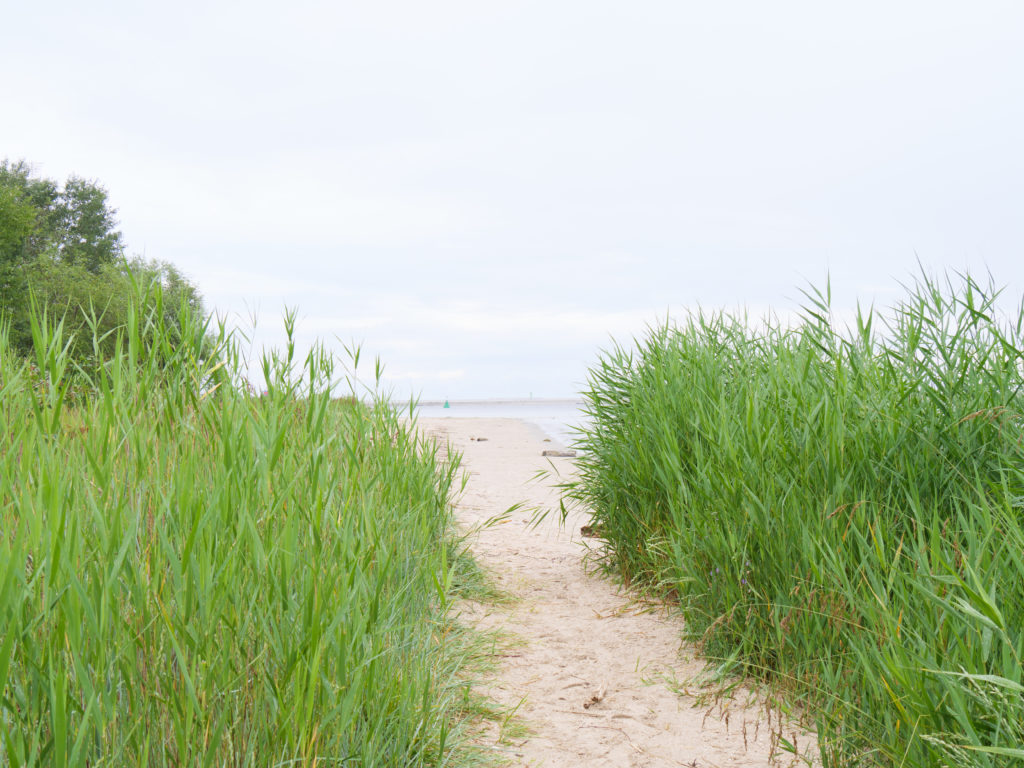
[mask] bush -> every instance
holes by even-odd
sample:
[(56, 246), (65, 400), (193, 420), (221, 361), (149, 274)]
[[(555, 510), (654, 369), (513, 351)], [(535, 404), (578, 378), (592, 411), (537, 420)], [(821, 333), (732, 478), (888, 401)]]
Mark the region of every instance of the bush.
[(833, 329), (827, 293), (811, 292), (799, 326), (752, 328), (743, 318), (697, 314), (682, 325), (654, 328), (634, 353), (613, 348), (591, 372), (586, 398), (592, 425), (581, 438), (580, 475), (568, 495), (591, 508), (608, 543), (607, 568), (677, 595), (690, 632), (712, 655), (732, 660), (746, 673), (767, 677), (799, 698), (817, 716), (823, 757), (831, 765), (999, 765), (1024, 756), (1024, 564), (1022, 414), (1024, 308), (1006, 326), (995, 317), (996, 291), (967, 277), (943, 284), (922, 276), (886, 319), (871, 311), (859, 314), (856, 327), (844, 334)]
[(267, 396), (256, 398), (242, 382), (238, 347), (222, 333), (212, 356), (202, 320), (185, 311), (172, 334), (160, 311), (162, 289), (140, 286), (127, 303), (125, 326), (116, 332), (108, 360), (76, 373), (62, 328), (34, 320), (35, 373), (0, 331), (0, 410), (6, 428), (0, 438), (0, 765), (68, 765), (439, 765), (451, 759), (451, 732), (467, 693), (446, 609), (452, 583), (449, 494), (455, 469), (409, 431), (386, 405), (338, 401), (332, 395), (333, 359), (317, 349), (301, 365), (288, 354), (264, 358)]

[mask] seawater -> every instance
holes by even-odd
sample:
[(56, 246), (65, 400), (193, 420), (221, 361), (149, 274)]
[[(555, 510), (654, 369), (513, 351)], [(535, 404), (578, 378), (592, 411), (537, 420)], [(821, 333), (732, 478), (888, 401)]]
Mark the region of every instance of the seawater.
[(423, 403), (417, 406), (414, 413), (419, 417), (428, 418), (510, 418), (522, 420), (537, 426), (554, 441), (566, 448), (572, 447), (577, 435), (576, 430), (586, 425), (586, 416), (582, 410), (584, 404), (582, 400), (572, 399), (538, 399), (534, 400), (496, 400), (450, 401), (448, 409), (440, 402)]

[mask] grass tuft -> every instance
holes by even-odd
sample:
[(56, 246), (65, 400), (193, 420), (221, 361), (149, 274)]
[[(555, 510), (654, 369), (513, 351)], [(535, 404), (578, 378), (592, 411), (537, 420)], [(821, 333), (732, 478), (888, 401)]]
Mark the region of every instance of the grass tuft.
[(320, 347), (298, 360), (293, 346), (262, 358), (264, 395), (256, 396), (243, 380), (240, 346), (221, 329), (218, 334), (186, 312), (172, 334), (143, 285), (109, 360), (73, 361), (61, 324), (40, 316), (34, 320), (35, 361), (28, 363), (12, 352), (5, 328), (0, 336), (0, 622), (0, 766), (185, 766), (441, 766), (460, 756), (470, 685), (463, 673), (471, 645), (448, 611), (458, 583), (473, 574), (465, 555), (454, 556), (450, 498), (458, 465), (442, 459), (384, 403), (335, 397), (333, 358)]
[(568, 485), (568, 499), (588, 505), (608, 545), (603, 565), (623, 577), (677, 595), (691, 635), (700, 640), (706, 653), (745, 673), (771, 680), (814, 713), (826, 765), (993, 766), (1016, 764), (1024, 754), (1024, 428), (1024, 307), (1006, 322), (996, 315), (997, 291), (965, 275), (940, 281), (922, 274), (890, 312), (860, 311), (853, 327), (839, 332), (832, 322), (829, 291), (808, 291), (801, 324), (791, 328), (772, 323), (759, 327), (727, 314), (696, 314), (681, 324), (653, 328), (633, 352), (613, 347), (591, 371), (586, 399), (591, 425), (580, 438), (579, 479)]

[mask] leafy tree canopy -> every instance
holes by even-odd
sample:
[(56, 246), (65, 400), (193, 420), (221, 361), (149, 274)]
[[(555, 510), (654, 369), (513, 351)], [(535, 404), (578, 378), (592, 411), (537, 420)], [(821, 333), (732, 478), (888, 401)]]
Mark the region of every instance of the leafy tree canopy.
[(123, 237), (117, 229), (116, 212), (109, 204), (106, 190), (96, 182), (71, 175), (63, 187), (52, 180), (35, 177), (30, 166), (24, 161), (11, 162), (3, 159), (0, 163), (0, 193), (22, 207), (28, 206), (34, 213), (33, 224), (27, 232), (17, 222), (0, 213), (0, 242), (11, 242), (11, 256), (25, 264), (47, 253), (68, 264), (80, 264), (97, 274), (103, 265), (113, 263), (124, 255)]
[(123, 239), (105, 189), (97, 183), (72, 175), (63, 186), (52, 180), (35, 176), (27, 162), (0, 160), (0, 319), (10, 324), (11, 346), (27, 355), (32, 351), (30, 312), (44, 309), (50, 318), (63, 318), (66, 336), (72, 336), (71, 356), (80, 361), (106, 356), (114, 346), (116, 336), (139, 293), (132, 284), (161, 283), (160, 315), (167, 329), (180, 329), (185, 311), (201, 318), (204, 313), (200, 292), (172, 264), (125, 257)]

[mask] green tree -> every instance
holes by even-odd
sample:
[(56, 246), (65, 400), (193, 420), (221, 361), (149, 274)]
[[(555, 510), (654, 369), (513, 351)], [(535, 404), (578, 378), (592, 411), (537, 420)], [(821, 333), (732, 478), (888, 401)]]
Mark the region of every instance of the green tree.
[[(161, 284), (160, 318), (171, 338), (181, 330), (185, 311), (200, 318), (205, 314), (199, 290), (170, 263), (125, 258), (122, 234), (117, 230), (116, 211), (110, 207), (106, 190), (95, 182), (72, 175), (62, 187), (54, 180), (37, 177), (26, 161), (0, 161), (0, 317), (10, 324), (10, 344), (25, 355), (33, 349), (29, 317), (33, 301), (51, 317), (64, 318), (66, 338), (72, 338), (72, 356), (80, 361), (108, 355), (114, 346), (117, 330), (123, 326), (131, 310), (130, 303), (138, 294), (132, 283), (147, 286), (156, 281)], [(146, 310), (157, 310), (156, 298)], [(94, 346), (93, 330), (101, 341)]]
[(26, 207), (32, 211), (32, 221), (27, 230), (16, 226), (0, 211), (0, 230), (8, 229), (8, 224), (18, 231), (17, 244), (11, 246), (12, 257), (23, 263), (33, 260), (55, 242), (61, 215), (60, 199), (62, 191), (53, 180), (33, 177), (31, 167), (24, 161), (10, 162), (4, 159), (0, 164), (0, 189), (20, 206)]
[(116, 210), (110, 207), (106, 190), (96, 182), (72, 175), (62, 188), (53, 180), (34, 177), (31, 166), (24, 161), (12, 162), (5, 160), (0, 163), (0, 188), (21, 204), (30, 206), (35, 213), (34, 222), (30, 232), (22, 233), (18, 253), (22, 263), (30, 262), (47, 253), (66, 263), (82, 265), (91, 272), (98, 273), (102, 265), (115, 263), (124, 254), (123, 237), (117, 227)]
[(0, 186), (0, 317), (6, 314), (12, 325), (11, 332), (13, 338), (25, 338), (29, 331), (26, 321), (28, 286), (25, 271), (25, 248), (35, 229), (37, 213), (31, 204), (19, 198), (14, 190)]
[(31, 204), (19, 198), (13, 190), (0, 187), (0, 263), (4, 266), (22, 263), (27, 241), (35, 229), (36, 211)]
[(68, 180), (60, 195), (56, 211), (57, 221), (55, 246), (60, 260), (68, 264), (82, 265), (91, 272), (97, 273), (103, 265), (112, 263), (122, 256), (124, 251), (121, 233), (116, 228), (115, 210), (109, 207), (106, 191), (95, 183), (72, 175)]

